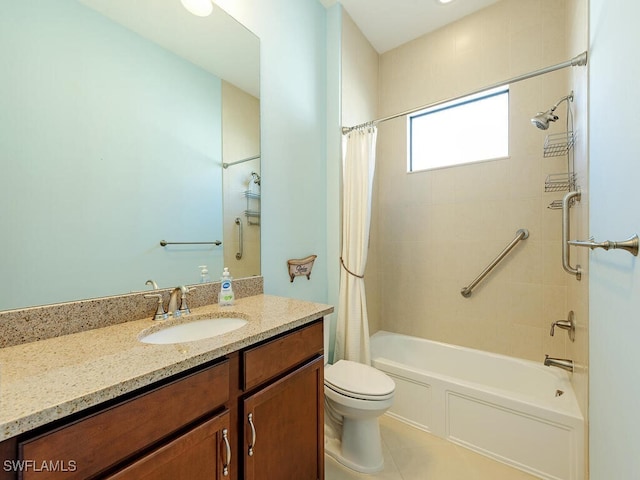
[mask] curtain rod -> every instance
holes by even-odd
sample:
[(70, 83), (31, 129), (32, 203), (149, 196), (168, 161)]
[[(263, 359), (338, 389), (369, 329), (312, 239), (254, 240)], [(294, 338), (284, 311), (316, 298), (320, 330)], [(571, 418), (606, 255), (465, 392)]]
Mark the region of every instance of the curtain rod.
[(230, 163), (222, 163), (223, 168), (227, 169), (230, 165), (231, 166), (260, 158), (261, 156), (262, 155), (258, 155), (250, 157), (240, 160)]
[(342, 133), (347, 134), (353, 130), (371, 125), (376, 125), (383, 122), (401, 117), (443, 104), (461, 99), (470, 95), (478, 94), (483, 92), (489, 90), (531, 78), (571, 66), (583, 66), (587, 64), (587, 51), (585, 51), (570, 60), (554, 65), (530, 72), (507, 80), (483, 87), (474, 91), (425, 105), (402, 112), (351, 127), (342, 127)]

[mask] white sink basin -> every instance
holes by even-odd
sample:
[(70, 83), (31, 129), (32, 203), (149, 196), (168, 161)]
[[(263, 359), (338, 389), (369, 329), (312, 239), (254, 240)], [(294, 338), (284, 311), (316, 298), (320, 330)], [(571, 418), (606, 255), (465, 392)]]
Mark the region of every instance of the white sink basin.
[(227, 333), (240, 328), (247, 324), (247, 320), (241, 318), (231, 317), (223, 317), (221, 318), (211, 318), (197, 319), (188, 322), (166, 327), (151, 333), (140, 335), (139, 340), (144, 343), (155, 344), (170, 344), (187, 342), (209, 338)]

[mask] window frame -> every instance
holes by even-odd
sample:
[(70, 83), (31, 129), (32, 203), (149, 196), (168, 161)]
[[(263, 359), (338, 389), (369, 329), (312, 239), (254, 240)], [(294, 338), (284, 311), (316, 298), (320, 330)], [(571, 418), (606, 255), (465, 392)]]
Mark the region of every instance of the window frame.
[[(510, 86), (506, 85), (485, 90), (484, 91), (465, 96), (415, 112), (411, 114), (407, 115), (407, 173), (412, 173), (466, 165), (509, 158), (510, 154)], [(452, 163), (444, 165), (430, 166), (423, 168), (414, 168), (413, 149), (413, 120), (429, 115), (436, 114), (443, 111), (452, 109), (505, 94), (507, 102), (506, 139), (506, 155), (502, 156), (463, 161), (458, 163)]]

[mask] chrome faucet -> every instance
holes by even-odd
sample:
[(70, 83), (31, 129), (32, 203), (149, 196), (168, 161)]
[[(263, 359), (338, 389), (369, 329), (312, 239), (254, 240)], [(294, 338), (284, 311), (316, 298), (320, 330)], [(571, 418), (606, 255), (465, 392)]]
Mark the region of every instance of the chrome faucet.
[(574, 369), (574, 365), (573, 360), (569, 359), (564, 359), (549, 357), (549, 355), (545, 355), (544, 366), (554, 366), (569, 371), (573, 373)]
[(144, 297), (147, 298), (157, 298), (157, 306), (156, 311), (153, 318), (155, 320), (166, 320), (170, 315), (164, 310), (163, 301), (163, 295), (160, 293), (155, 293), (153, 294), (145, 294)]
[(556, 327), (566, 330), (568, 334), (571, 341), (574, 342), (575, 340), (575, 319), (574, 321), (575, 316), (573, 311), (570, 311), (568, 315), (567, 320), (559, 320), (551, 324), (550, 336), (554, 336), (554, 331)]
[[(145, 298), (157, 298), (157, 307), (153, 319), (156, 320), (165, 320), (172, 316), (177, 318), (183, 315), (187, 315), (191, 312), (187, 304), (186, 297), (187, 293), (192, 290), (184, 286), (180, 286), (173, 289), (171, 292), (168, 306), (165, 312), (163, 301), (163, 293), (144, 294)], [(178, 308), (178, 296), (180, 293), (180, 305)]]
[[(190, 289), (184, 286), (180, 286), (173, 289), (171, 293), (167, 311), (169, 315), (176, 317), (189, 314), (190, 310), (187, 305), (186, 296)], [(180, 294), (180, 305), (178, 308), (178, 294)]]

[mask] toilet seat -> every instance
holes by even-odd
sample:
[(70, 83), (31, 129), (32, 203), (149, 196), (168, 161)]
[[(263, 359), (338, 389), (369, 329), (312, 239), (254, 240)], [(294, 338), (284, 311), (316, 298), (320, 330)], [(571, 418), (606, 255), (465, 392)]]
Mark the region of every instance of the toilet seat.
[(370, 366), (347, 360), (340, 360), (334, 364), (326, 367), (324, 372), (325, 378), (324, 382), (326, 387), (337, 393), (350, 397), (358, 399), (379, 401), (386, 400), (392, 397), (395, 389), (395, 384), (392, 379), (382, 372)]

